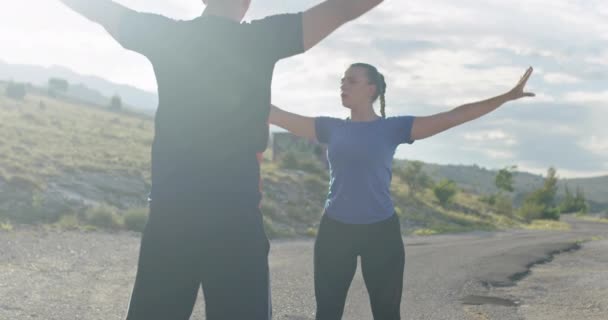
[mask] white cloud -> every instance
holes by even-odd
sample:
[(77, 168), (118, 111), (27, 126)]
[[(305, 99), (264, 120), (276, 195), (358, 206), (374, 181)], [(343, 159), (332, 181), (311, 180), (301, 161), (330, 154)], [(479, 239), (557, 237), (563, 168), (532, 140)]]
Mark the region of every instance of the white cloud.
[(493, 143), (500, 142), (508, 146), (512, 146), (518, 144), (515, 138), (501, 130), (490, 130), (486, 131), (469, 132), (464, 134), (464, 139), (468, 141), (477, 142), (491, 142)]
[[(593, 92), (589, 91), (575, 91), (564, 94), (564, 101), (583, 105), (594, 104), (602, 105), (608, 107), (608, 91)], [(604, 108), (604, 113), (606, 110)]]
[(608, 136), (604, 137), (593, 135), (581, 142), (580, 145), (587, 150), (592, 153), (599, 155), (608, 157)]
[(398, 79), (394, 86), (401, 89), (405, 89), (409, 92), (414, 92), (419, 97), (423, 98), (426, 103), (443, 106), (455, 106), (495, 96), (506, 92), (515, 86), (525, 69), (515, 66), (502, 66), (483, 69), (470, 69), (466, 65), (475, 64), (491, 64), (490, 60), (481, 52), (471, 50), (455, 51), (444, 49), (438, 49), (425, 52), (412, 57), (401, 59), (396, 62), (397, 71), (395, 73)]
[(532, 98), (523, 99), (517, 102), (519, 103), (528, 104), (548, 103), (552, 103), (557, 102), (557, 98), (550, 94), (542, 92), (538, 93), (539, 92), (535, 92), (536, 96)]
[[(558, 178), (582, 178), (603, 176), (607, 175), (608, 171), (608, 165), (604, 165), (604, 166), (595, 170), (582, 171), (580, 170), (570, 170), (562, 168), (557, 168), (557, 174)], [(518, 163), (518, 171), (531, 173), (541, 175), (545, 177), (547, 174), (548, 167), (540, 166), (537, 164), (523, 161)]]
[(503, 150), (488, 150), (483, 150), (483, 152), (489, 157), (493, 159), (507, 160), (515, 158), (514, 157), (514, 153), (512, 152), (507, 151)]
[(552, 84), (571, 84), (578, 83), (582, 80), (574, 76), (562, 73), (548, 73), (543, 76), (545, 82)]
[(490, 130), (470, 131), (463, 134), (463, 139), (465, 143), (463, 149), (471, 152), (480, 154), (490, 159), (497, 160), (511, 160), (515, 158), (515, 155), (513, 149), (518, 143), (515, 137), (499, 129)]
[[(580, 141), (579, 146), (598, 159), (596, 169), (590, 164), (588, 170), (557, 168), (576, 174), (607, 172), (608, 155), (601, 138), (608, 134), (602, 129), (608, 103), (608, 2), (601, 0), (461, 0), (390, 1), (356, 22), (348, 24), (317, 47), (303, 55), (278, 63), (273, 86), (273, 101), (289, 110), (308, 115), (323, 114), (344, 117), (347, 111), (339, 105), (339, 80), (345, 68), (354, 61), (366, 61), (375, 64), (385, 73), (389, 87), (387, 98), (389, 114), (429, 114), (500, 94), (512, 88), (529, 64), (537, 70), (530, 80), (528, 90), (537, 93), (537, 98), (518, 101), (492, 115), (476, 121), (467, 130), (443, 134), (405, 149), (397, 154), (431, 162), (474, 164), (490, 167), (515, 164), (544, 172), (552, 160), (550, 155), (537, 152), (533, 161), (519, 158), (524, 148), (530, 148), (530, 137), (516, 132), (523, 130), (531, 135), (546, 135), (556, 144), (566, 137)], [(124, 50), (101, 28), (75, 14), (55, 0), (7, 1), (0, 13), (0, 59), (13, 63), (66, 66), (81, 73), (96, 75), (151, 90), (157, 88), (152, 69), (145, 57)], [(200, 0), (118, 0), (136, 10), (160, 13), (176, 19), (186, 19), (198, 16), (203, 8)], [(285, 1), (281, 0), (254, 0), (250, 19), (273, 13), (301, 10), (322, 0)], [(556, 116), (573, 108), (585, 113), (585, 117), (574, 121)], [(458, 143), (461, 138), (472, 149), (464, 149)], [(562, 152), (567, 155), (579, 151), (566, 149)], [(538, 106), (555, 105), (549, 109)]]
[(596, 55), (592, 55), (587, 57), (585, 61), (590, 64), (596, 64), (606, 66), (608, 66), (608, 50), (605, 51)]

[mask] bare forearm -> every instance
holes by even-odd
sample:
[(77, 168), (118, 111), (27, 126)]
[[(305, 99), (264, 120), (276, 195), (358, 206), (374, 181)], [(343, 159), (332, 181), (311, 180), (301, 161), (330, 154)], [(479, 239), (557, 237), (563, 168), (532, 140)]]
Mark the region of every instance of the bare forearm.
[(375, 7), (380, 4), (384, 0), (327, 0), (304, 12), (303, 19), (303, 44), (306, 51), (313, 47), (342, 25), (350, 21), (354, 20)]
[(271, 109), (269, 118), (269, 122), (274, 125), (278, 126), (284, 129), (289, 131), (295, 135), (306, 138), (310, 139), (314, 139), (315, 135), (314, 118), (307, 117), (292, 113), (281, 109), (271, 104)]
[(86, 18), (94, 22), (101, 24), (106, 30), (114, 35), (117, 33), (121, 16), (130, 10), (129, 9), (110, 0), (60, 0), (65, 5)]
[(448, 112), (449, 118), (451, 123), (451, 127), (455, 126), (474, 120), (483, 116), (495, 110), (507, 102), (512, 100), (508, 93), (485, 100), (466, 104), (458, 107)]
[(285, 112), (284, 111), (276, 106), (272, 104), (271, 105), (270, 110), (269, 121), (271, 124), (279, 126), (279, 124), (278, 122), (280, 118), (281, 113)]
[(427, 138), (454, 127), (481, 117), (495, 110), (499, 107), (507, 102), (519, 99), (525, 97), (534, 97), (534, 93), (524, 91), (524, 88), (533, 70), (531, 66), (522, 77), (516, 86), (511, 90), (504, 94), (482, 101), (466, 104), (447, 112), (425, 117), (417, 117), (414, 121), (411, 136), (413, 140), (418, 140)]
[(379, 5), (384, 0), (327, 0), (332, 2), (345, 14), (345, 18), (350, 21), (355, 19)]
[(297, 131), (296, 127), (297, 127), (299, 115), (288, 112), (272, 104), (271, 105), (269, 119), (269, 123), (275, 125), (284, 129), (292, 132)]

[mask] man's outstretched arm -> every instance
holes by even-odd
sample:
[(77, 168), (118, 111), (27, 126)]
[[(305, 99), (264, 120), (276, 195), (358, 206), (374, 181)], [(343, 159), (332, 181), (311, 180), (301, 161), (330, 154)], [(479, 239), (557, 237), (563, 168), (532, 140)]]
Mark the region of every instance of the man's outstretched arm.
[(59, 0), (62, 2), (73, 10), (90, 20), (100, 24), (115, 38), (118, 37), (121, 20), (124, 15), (132, 11), (132, 10), (110, 0)]
[(383, 0), (325, 0), (325, 1), (310, 9), (304, 12), (303, 17), (303, 35), (304, 49), (307, 50), (313, 47), (345, 23), (354, 20), (383, 2)]

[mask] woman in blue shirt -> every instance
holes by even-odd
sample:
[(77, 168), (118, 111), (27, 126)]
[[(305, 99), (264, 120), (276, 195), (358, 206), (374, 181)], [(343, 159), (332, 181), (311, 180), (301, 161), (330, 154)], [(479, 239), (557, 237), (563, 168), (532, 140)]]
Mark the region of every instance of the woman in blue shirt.
[[(270, 116), (270, 122), (299, 136), (315, 140), (328, 146), (327, 154), (330, 166), (330, 188), (316, 241), (314, 254), (315, 292), (317, 304), (316, 320), (341, 319), (348, 290), (357, 267), (357, 256), (361, 257), (362, 273), (370, 298), (374, 319), (400, 319), (400, 305), (402, 293), (404, 266), (404, 250), (399, 221), (395, 213), (390, 193), (392, 162), (397, 145), (427, 138), (451, 128), (480, 117), (513, 100), (534, 95), (523, 90), (533, 70), (529, 68), (514, 88), (506, 93), (487, 100), (463, 105), (450, 111), (424, 117), (401, 116), (385, 118), (385, 95), (387, 86), (383, 75), (372, 65), (361, 63), (350, 65), (342, 80), (341, 91), (342, 105), (349, 109), (351, 114), (348, 120), (325, 117), (307, 117), (291, 113), (272, 106)], [(380, 98), (380, 116), (373, 110), (373, 103)]]

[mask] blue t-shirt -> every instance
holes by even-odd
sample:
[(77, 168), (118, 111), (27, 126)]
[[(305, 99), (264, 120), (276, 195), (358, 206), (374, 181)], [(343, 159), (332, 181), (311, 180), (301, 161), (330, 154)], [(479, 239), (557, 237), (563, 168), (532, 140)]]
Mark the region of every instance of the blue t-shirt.
[(325, 207), (325, 213), (330, 217), (341, 222), (351, 224), (371, 224), (390, 218), (394, 213), (394, 208), (390, 192), (390, 187), (392, 175), (392, 163), (395, 151), (399, 144), (407, 143), (412, 144), (411, 133), (414, 117), (408, 116), (401, 116), (365, 122), (356, 122), (334, 118), (324, 117), (315, 118), (315, 125), (317, 140), (321, 143), (327, 144), (327, 154), (330, 166), (330, 188)]

